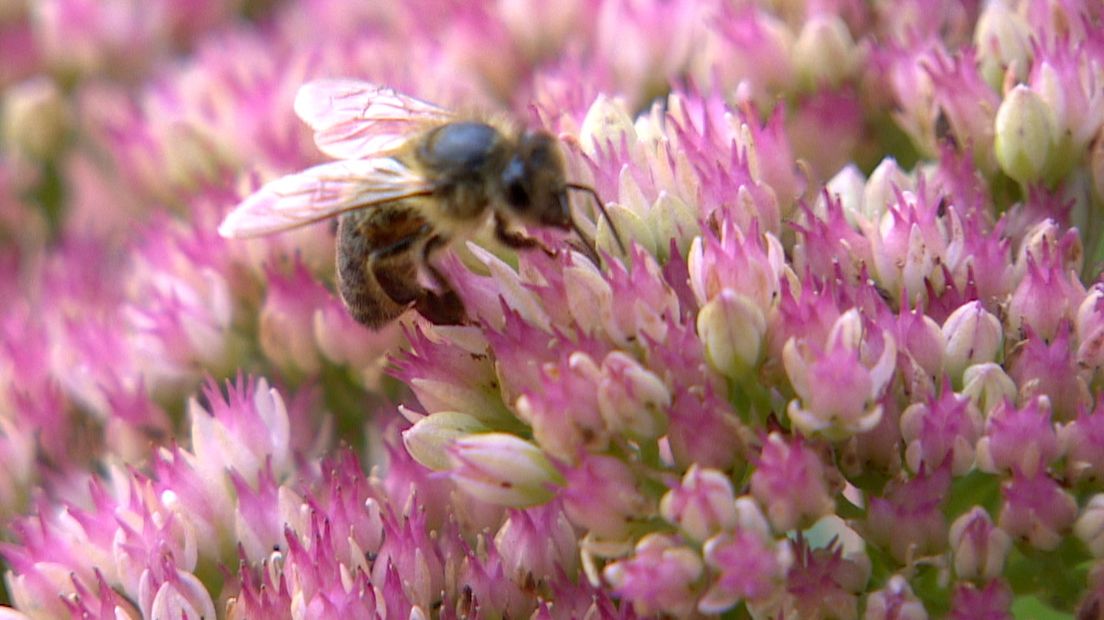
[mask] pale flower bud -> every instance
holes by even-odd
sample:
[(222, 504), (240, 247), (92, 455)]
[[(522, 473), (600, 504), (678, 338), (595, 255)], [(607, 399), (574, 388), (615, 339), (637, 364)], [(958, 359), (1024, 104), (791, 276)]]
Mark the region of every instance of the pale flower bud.
[(1086, 546), (1095, 558), (1104, 557), (1104, 494), (1095, 494), (1082, 511), (1074, 525), (1074, 533)]
[(885, 588), (871, 593), (868, 597), (864, 620), (927, 620), (928, 615), (921, 601), (915, 596), (904, 577), (895, 574), (888, 582)]
[(1007, 68), (1015, 67), (1020, 74), (1019, 78), (1027, 77), (1023, 74), (1029, 66), (1030, 54), (1030, 30), (1024, 18), (1011, 9), (1005, 1), (992, 1), (986, 3), (985, 9), (979, 17), (975, 28), (974, 39), (980, 72), (991, 88), (999, 89), (1004, 79)]
[(731, 482), (726, 475), (719, 471), (711, 469), (701, 469), (695, 464), (690, 467), (679, 486), (667, 492), (662, 499), (660, 505), (660, 512), (664, 519), (680, 528), (682, 532), (692, 539), (700, 542), (722, 531), (734, 529), (739, 521), (733, 488)]
[(704, 566), (701, 558), (696, 550), (681, 544), (673, 537), (658, 533), (651, 533), (644, 536), (636, 546), (633, 556), (607, 565), (603, 571), (603, 576), (617, 594), (632, 605), (638, 615), (669, 615), (673, 617), (690, 617), (696, 599), (692, 585), (701, 576)]
[(667, 409), (671, 404), (671, 395), (663, 380), (623, 352), (615, 351), (603, 359), (597, 397), (599, 412), (611, 432), (623, 432), (632, 438), (645, 440), (654, 439), (664, 434), (667, 427)]
[(963, 373), (963, 385), (962, 394), (970, 398), (986, 418), (994, 407), (1006, 400), (1013, 400), (1017, 394), (1017, 388), (1014, 382), (999, 364), (990, 362), (967, 367)]
[(1006, 174), (1024, 185), (1039, 180), (1047, 168), (1051, 151), (1054, 121), (1052, 112), (1044, 100), (1027, 86), (1019, 85), (1006, 95), (997, 112), (995, 123), (995, 153), (999, 164)]
[[(855, 164), (848, 164), (833, 177), (826, 185), (827, 194), (840, 201), (845, 217), (850, 225), (857, 227), (862, 223), (869, 220), (864, 209), (864, 196), (866, 192), (867, 182), (860, 169)], [(819, 216), (824, 217), (824, 196), (819, 195), (817, 202)], [(880, 218), (880, 210), (875, 216)]]
[(946, 341), (946, 349), (944, 353), (944, 368), (952, 379), (957, 379), (968, 366), (994, 361), (1002, 343), (1003, 333), (999, 319), (988, 311), (976, 300), (960, 306), (945, 321), (942, 327), (943, 335)]
[(447, 411), (432, 414), (421, 419), (410, 428), (402, 432), (403, 443), (412, 457), (420, 464), (434, 471), (443, 471), (449, 469), (450, 463), (446, 449), (457, 439), (489, 430), (478, 419), (463, 413)]
[(805, 435), (818, 435), (838, 442), (855, 434), (872, 430), (882, 418), (883, 408), (878, 401), (895, 370), (897, 353), (896, 344), (892, 336), (883, 330), (879, 338), (874, 333), (866, 334), (859, 312), (853, 308), (839, 317), (829, 333), (826, 345), (822, 348), (793, 337), (784, 345), (782, 354), (785, 370), (798, 397), (789, 403), (787, 413), (795, 427)]
[[(215, 618), (216, 614), (214, 602), (201, 581), (191, 573), (178, 571), (158, 587), (146, 611), (149, 618)], [(145, 599), (149, 594), (150, 584), (153, 580), (147, 572), (140, 585), (139, 597)]]
[(628, 206), (615, 202), (605, 205), (609, 220), (604, 217), (599, 218), (596, 225), (595, 244), (600, 251), (609, 253), (613, 255), (622, 255), (621, 247), (618, 243), (613, 231), (615, 230), (625, 246), (625, 251), (629, 251), (632, 242), (638, 243), (649, 254), (655, 255), (657, 247), (657, 240), (647, 222), (641, 215), (640, 211), (635, 210)]
[(611, 145), (616, 148), (620, 147), (623, 141), (631, 149), (636, 141), (636, 134), (633, 122), (622, 101), (609, 98), (601, 93), (589, 108), (580, 129), (580, 143), (584, 151), (589, 155), (595, 155), (598, 151)]
[(693, 239), (700, 234), (697, 210), (679, 198), (662, 190), (646, 216), (656, 241), (656, 256), (662, 260), (667, 260), (669, 248), (668, 240), (675, 239), (679, 250), (684, 254), (688, 250)]
[(898, 191), (911, 190), (914, 184), (892, 157), (887, 157), (876, 167), (867, 180), (863, 191), (861, 204), (862, 212), (867, 221), (876, 223), (880, 222), (889, 205), (898, 203)]
[(957, 518), (951, 525), (949, 541), (954, 560), (955, 574), (961, 579), (977, 579), (990, 580), (998, 577), (1003, 573), (1005, 561), (1012, 547), (1012, 541), (1008, 534), (994, 524), (988, 513), (982, 507), (976, 507)]
[(705, 347), (706, 358), (712, 367), (725, 376), (735, 379), (745, 375), (758, 364), (766, 329), (766, 320), (760, 310), (751, 300), (731, 289), (725, 288), (700, 310), (697, 319), (697, 332)]
[(1077, 310), (1075, 321), (1075, 326), (1078, 345), (1077, 352), (1077, 362), (1084, 368), (1098, 369), (1104, 366), (1104, 286), (1097, 284), (1091, 288)]
[(56, 153), (61, 146), (69, 126), (69, 120), (64, 98), (53, 80), (39, 76), (8, 88), (3, 98), (1, 135), (12, 150), (32, 159), (47, 159)]
[(563, 483), (561, 476), (538, 447), (513, 435), (502, 433), (489, 433), (468, 436), (453, 441), (447, 452), (452, 478), (458, 487), (478, 499), (493, 504), (521, 508), (544, 503), (554, 496), (553, 486)]
[(855, 68), (858, 55), (854, 41), (845, 22), (838, 16), (827, 13), (820, 13), (806, 21), (794, 46), (793, 57), (801, 86), (809, 91), (823, 87), (834, 88), (850, 78)]

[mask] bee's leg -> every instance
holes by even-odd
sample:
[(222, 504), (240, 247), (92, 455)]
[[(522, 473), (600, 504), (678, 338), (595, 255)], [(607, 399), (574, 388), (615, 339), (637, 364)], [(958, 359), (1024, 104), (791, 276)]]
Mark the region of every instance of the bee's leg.
[(448, 239), (439, 235), (434, 235), (427, 240), (422, 248), (422, 259), (421, 263), (432, 280), (436, 290), (423, 289), (415, 304), (416, 310), (436, 325), (454, 325), (463, 323), (466, 318), (466, 314), (463, 303), (448, 281), (432, 263), (430, 259), (433, 253), (447, 244)]
[(408, 252), (418, 241), (427, 236), (432, 229), (428, 224), (424, 224), (414, 232), (388, 245), (373, 249), (370, 255), (369, 259), (376, 262)]
[(505, 220), (497, 213), (494, 214), (494, 232), (497, 239), (506, 246), (515, 249), (529, 249), (538, 248), (545, 252), (549, 257), (556, 257), (556, 252), (546, 246), (538, 240), (519, 232), (515, 231), (509, 229)]
[(418, 282), (417, 276), (418, 268), (413, 252), (416, 246), (432, 229), (427, 225), (423, 225), (410, 234), (382, 247), (373, 248), (367, 259), (367, 269), (387, 296), (398, 305), (408, 307), (423, 295), (423, 288)]
[(409, 282), (416, 282), (416, 266), (409, 255), (403, 261), (401, 254), (381, 264), (375, 257), (376, 252), (355, 215), (345, 214), (339, 220), (338, 228), (337, 265), (338, 289), (345, 304), (354, 319), (372, 329), (379, 329), (402, 313), (418, 295), (419, 290), (410, 290)]

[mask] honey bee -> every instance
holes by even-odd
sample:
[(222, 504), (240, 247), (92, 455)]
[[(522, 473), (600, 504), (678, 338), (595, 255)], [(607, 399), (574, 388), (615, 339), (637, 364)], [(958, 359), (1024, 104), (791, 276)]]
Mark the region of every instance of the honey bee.
[[(314, 132), (315, 143), (323, 153), (337, 159), (267, 183), (233, 209), (217, 229), (223, 237), (244, 238), (266, 235), (338, 217), (337, 272), (339, 293), (352, 316), (362, 324), (377, 330), (412, 306), (432, 322), (451, 324), (464, 320), (464, 305), (429, 259), (455, 239), (468, 237), (492, 217), (496, 239), (511, 248), (552, 250), (516, 229), (516, 224), (553, 227), (578, 233), (588, 254), (597, 262), (596, 253), (570, 212), (569, 190), (590, 194), (607, 223), (610, 218), (594, 188), (566, 181), (564, 162), (557, 139), (546, 131), (514, 130), (488, 122), (463, 118), (453, 112), (384, 87), (354, 80), (326, 79), (303, 84), (295, 98), (294, 111)], [(610, 222), (613, 239), (623, 249), (622, 241)], [(432, 283), (428, 288), (419, 281), (423, 274)]]

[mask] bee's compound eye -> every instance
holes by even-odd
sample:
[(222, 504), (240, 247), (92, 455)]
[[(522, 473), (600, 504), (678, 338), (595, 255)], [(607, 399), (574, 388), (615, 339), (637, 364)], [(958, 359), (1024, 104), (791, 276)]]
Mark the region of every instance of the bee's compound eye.
[(524, 209), (530, 205), (529, 194), (521, 182), (516, 182), (506, 186), (506, 195), (508, 203), (512, 206), (519, 209)]
[(502, 175), (502, 181), (507, 203), (514, 208), (522, 210), (530, 206), (531, 202), (525, 181), (525, 167), (519, 159), (515, 158), (508, 163)]

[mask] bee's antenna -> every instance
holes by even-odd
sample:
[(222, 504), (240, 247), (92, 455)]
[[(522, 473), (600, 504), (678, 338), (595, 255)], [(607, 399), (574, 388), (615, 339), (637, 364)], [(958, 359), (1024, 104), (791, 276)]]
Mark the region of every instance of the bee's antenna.
[[(622, 254), (627, 254), (625, 246), (600, 197), (595, 189), (589, 186), (575, 183), (566, 183), (566, 189), (580, 191), (590, 194), (593, 198), (602, 217), (606, 220), (610, 227), (613, 236)], [(578, 232), (577, 225), (573, 223)]]
[[(596, 250), (594, 240), (581, 229), (576, 218), (570, 217), (569, 210), (569, 204), (566, 192), (561, 192), (557, 196), (564, 213), (569, 214), (568, 219), (570, 223), (572, 231), (577, 235), (580, 246), (576, 248), (583, 251), (594, 264), (599, 266), (601, 259)], [(574, 248), (574, 244), (571, 244)]]

